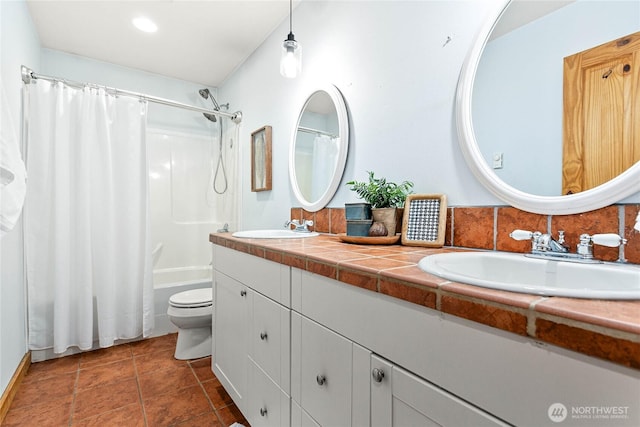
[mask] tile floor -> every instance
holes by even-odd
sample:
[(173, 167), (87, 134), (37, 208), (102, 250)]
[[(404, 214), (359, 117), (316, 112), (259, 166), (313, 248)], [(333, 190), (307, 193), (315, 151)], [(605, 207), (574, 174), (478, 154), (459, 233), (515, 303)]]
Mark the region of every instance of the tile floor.
[(249, 425), (212, 372), (210, 357), (189, 361), (180, 361), (173, 358), (176, 334), (165, 336), (32, 364), (19, 389), (2, 426), (40, 427), (51, 426), (93, 426), (158, 427), (171, 426), (226, 427), (236, 422)]

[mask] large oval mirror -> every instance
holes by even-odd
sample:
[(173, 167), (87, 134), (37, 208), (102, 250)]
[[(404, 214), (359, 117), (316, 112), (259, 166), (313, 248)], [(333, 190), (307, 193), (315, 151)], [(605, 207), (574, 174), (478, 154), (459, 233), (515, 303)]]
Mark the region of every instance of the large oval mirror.
[(585, 191), (563, 196), (563, 58), (585, 50), (626, 36), (640, 30), (640, 3), (636, 1), (600, 1), (588, 0), (547, 2), (517, 1), (502, 1), (483, 27), (463, 66), (458, 85), (456, 108), (459, 143), (466, 161), (477, 179), (497, 197), (515, 207), (532, 212), (546, 214), (573, 214), (604, 207), (640, 191), (640, 161), (610, 180)]
[(339, 185), (346, 163), (349, 139), (349, 125), (346, 105), (342, 96), (338, 89), (332, 85), (327, 85), (312, 91), (302, 107), (292, 135), (289, 158), (289, 168), (290, 180), (296, 199), (306, 211), (314, 212), (324, 208), (333, 197)]

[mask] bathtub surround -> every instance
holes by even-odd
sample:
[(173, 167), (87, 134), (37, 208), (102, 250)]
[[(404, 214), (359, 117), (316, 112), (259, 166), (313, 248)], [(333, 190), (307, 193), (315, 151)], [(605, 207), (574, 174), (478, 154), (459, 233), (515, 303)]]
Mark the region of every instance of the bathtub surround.
[(98, 341), (100, 347), (112, 346), (116, 340), (150, 336), (153, 329), (153, 287), (151, 271), (151, 249), (146, 144), (145, 140), (147, 103), (130, 97), (117, 97), (101, 89), (87, 87), (77, 89), (62, 83), (37, 79), (25, 85), (27, 103), (25, 115), (28, 119), (27, 162), (29, 181), (25, 211), (26, 260), (28, 288), (29, 332), (29, 347), (33, 350), (52, 348), (55, 353), (63, 353), (72, 346), (87, 351)]

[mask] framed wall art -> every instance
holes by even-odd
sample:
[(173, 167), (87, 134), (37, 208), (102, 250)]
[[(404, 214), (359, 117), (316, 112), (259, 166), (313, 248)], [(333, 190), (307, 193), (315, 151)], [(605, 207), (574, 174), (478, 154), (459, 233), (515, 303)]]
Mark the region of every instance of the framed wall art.
[(444, 246), (447, 206), (446, 195), (442, 194), (412, 194), (407, 196), (405, 203), (403, 218), (401, 238), (401, 244), (411, 246), (440, 247)]
[(267, 191), (272, 189), (272, 126), (265, 126), (251, 133), (251, 192)]

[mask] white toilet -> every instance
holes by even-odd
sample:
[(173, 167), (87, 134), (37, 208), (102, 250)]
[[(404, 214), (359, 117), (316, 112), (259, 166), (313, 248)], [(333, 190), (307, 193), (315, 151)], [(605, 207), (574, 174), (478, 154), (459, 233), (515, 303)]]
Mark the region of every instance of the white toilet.
[(178, 329), (178, 337), (174, 357), (181, 360), (196, 359), (211, 355), (212, 349), (212, 319), (213, 309), (211, 288), (204, 288), (185, 291), (172, 295), (169, 299), (169, 307), (167, 313), (170, 320)]

